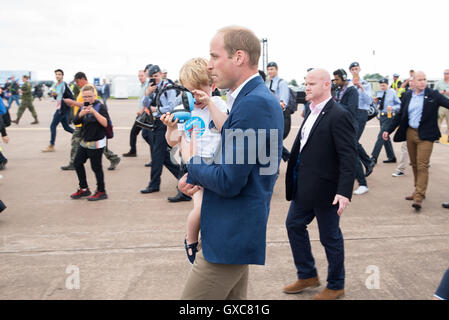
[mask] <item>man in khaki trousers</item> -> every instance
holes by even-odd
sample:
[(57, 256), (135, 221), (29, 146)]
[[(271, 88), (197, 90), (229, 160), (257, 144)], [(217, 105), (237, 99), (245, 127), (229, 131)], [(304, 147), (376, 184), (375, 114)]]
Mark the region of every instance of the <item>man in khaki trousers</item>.
[(425, 73), (421, 71), (415, 73), (414, 84), (414, 89), (405, 93), (402, 100), (401, 109), (395, 116), (390, 127), (383, 134), (383, 139), (387, 140), (390, 134), (399, 126), (394, 138), (395, 142), (407, 141), (407, 146), (411, 164), (413, 169), (415, 189), (411, 195), (405, 197), (406, 200), (413, 201), (412, 206), (418, 212), (422, 207), (422, 203), (425, 198), (429, 179), (429, 164), (434, 142), (440, 138), (441, 134), (438, 127), (438, 113), (439, 105), (449, 110), (449, 100), (439, 92), (427, 87), (427, 81)]

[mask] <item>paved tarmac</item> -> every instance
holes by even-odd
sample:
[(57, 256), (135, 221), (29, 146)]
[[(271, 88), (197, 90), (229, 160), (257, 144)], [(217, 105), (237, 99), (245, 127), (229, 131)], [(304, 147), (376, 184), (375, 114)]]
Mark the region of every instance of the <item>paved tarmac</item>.
[[(59, 167), (68, 163), (71, 136), (60, 127), (57, 132), (56, 153), (43, 153), (39, 150), (47, 146), (50, 136), (49, 127), (56, 104), (50, 100), (34, 101), (40, 122), (37, 126), (30, 125), (32, 118), (27, 110), (18, 126), (14, 124), (8, 130), (11, 143), (2, 146), (9, 162), (0, 181), (0, 198), (8, 207), (0, 216), (0, 299), (179, 299), (190, 267), (183, 246), (186, 217), (193, 203), (169, 204), (166, 197), (175, 195), (177, 180), (164, 168), (161, 192), (143, 196), (139, 191), (148, 184), (150, 169), (143, 166), (150, 160), (147, 144), (138, 137), (138, 158), (123, 158), (116, 171), (106, 171), (110, 163), (103, 157), (106, 187), (110, 199), (94, 203), (83, 200), (72, 200), (69, 196), (78, 189), (75, 171), (61, 171)], [(374, 299), (430, 299), (449, 265), (449, 210), (441, 208), (442, 201), (449, 201), (448, 186), (449, 167), (447, 163), (449, 147), (441, 143), (435, 145), (431, 161), (430, 180), (427, 197), (419, 214), (403, 198), (414, 190), (411, 168), (407, 168), (405, 177), (391, 177), (396, 165), (381, 163), (386, 158), (383, 150), (374, 172), (368, 179), (370, 191), (363, 196), (354, 196), (352, 204), (342, 215), (341, 225), (345, 240), (346, 296), (347, 300)], [(289, 203), (285, 200), (284, 183), (286, 165), (282, 163), (272, 202), (267, 234), (267, 257), (265, 266), (251, 266), (248, 299), (274, 299), (307, 300), (324, 288), (327, 272), (327, 264), (315, 221), (309, 227), (313, 250), (322, 286), (298, 295), (287, 295), (281, 292), (284, 286), (296, 280), (296, 272), (285, 228), (285, 221)], [(109, 100), (108, 104), (115, 129), (115, 137), (110, 141), (109, 148), (119, 155), (129, 150), (129, 132), (137, 109), (135, 100)], [(378, 121), (371, 120), (361, 140), (368, 153), (372, 150), (378, 131)], [(290, 149), (302, 120), (298, 111), (293, 118), (293, 128), (285, 144)], [(95, 179), (88, 163), (86, 170), (91, 189), (95, 189)], [(400, 152), (400, 144), (393, 144), (398, 157)], [(11, 115), (14, 120), (17, 108), (14, 104)]]

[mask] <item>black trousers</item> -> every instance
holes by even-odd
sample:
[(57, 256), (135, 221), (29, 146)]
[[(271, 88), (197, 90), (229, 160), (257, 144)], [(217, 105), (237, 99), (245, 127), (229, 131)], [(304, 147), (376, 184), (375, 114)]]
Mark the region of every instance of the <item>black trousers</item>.
[[(284, 110), (283, 114), (284, 118), (284, 130), (283, 139), (285, 140), (287, 137), (291, 129), (291, 114), (289, 110)], [(284, 146), (283, 145), (282, 154), (282, 159), (287, 162), (290, 156), (290, 153), (286, 147)]]
[(180, 165), (171, 161), (170, 152), (171, 149), (168, 145), (165, 136), (167, 128), (160, 120), (156, 120), (155, 127), (153, 131), (149, 130), (147, 132), (146, 138), (145, 138), (150, 145), (150, 148), (152, 157), (151, 178), (148, 187), (155, 189), (159, 189), (161, 182), (161, 176), (164, 165), (173, 175), (178, 180), (181, 176), (181, 172)]
[(135, 122), (130, 133), (130, 153), (136, 153), (136, 148), (137, 138), (142, 129), (141, 127), (136, 126)]
[(101, 192), (105, 192), (104, 174), (102, 167), (102, 157), (104, 148), (98, 149), (88, 149), (80, 146), (76, 154), (74, 161), (74, 165), (79, 181), (79, 186), (84, 189), (88, 187), (85, 168), (84, 165), (88, 158), (90, 159), (91, 167), (95, 174), (97, 182), (97, 191)]

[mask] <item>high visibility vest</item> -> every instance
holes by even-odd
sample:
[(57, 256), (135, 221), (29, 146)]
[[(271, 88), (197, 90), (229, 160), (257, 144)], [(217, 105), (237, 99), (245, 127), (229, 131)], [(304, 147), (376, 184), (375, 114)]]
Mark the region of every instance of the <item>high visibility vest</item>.
[(391, 87), (392, 89), (397, 90), (399, 89), (398, 83), (401, 81), (399, 79), (394, 82), (393, 83)]
[(406, 89), (404, 88), (399, 88), (397, 92), (398, 97), (401, 98), (402, 94), (406, 92)]

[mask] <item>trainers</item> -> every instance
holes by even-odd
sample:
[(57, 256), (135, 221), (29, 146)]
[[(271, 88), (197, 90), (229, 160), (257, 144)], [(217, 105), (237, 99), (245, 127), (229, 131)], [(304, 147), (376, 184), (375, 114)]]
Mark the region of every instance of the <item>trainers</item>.
[(42, 150), (41, 151), (45, 153), (46, 152), (55, 152), (54, 146), (50, 145), (48, 147)]
[(369, 190), (367, 186), (359, 186), (357, 190), (354, 191), (354, 194), (357, 195), (361, 195), (367, 193)]
[(81, 189), (81, 188), (76, 192), (71, 195), (72, 200), (73, 199), (79, 199), (83, 197), (89, 196), (91, 195), (91, 191), (87, 188), (85, 189)]
[(87, 198), (88, 201), (94, 201), (103, 200), (108, 198), (105, 192), (102, 192), (96, 191), (95, 194)]
[(400, 171), (396, 171), (391, 175), (394, 177), (398, 177), (406, 175), (403, 173), (405, 172)]
[(119, 163), (120, 163), (121, 159), (122, 158), (117, 157), (116, 159), (111, 161), (111, 164), (109, 168), (107, 169), (110, 170), (115, 170)]
[(75, 166), (74, 168), (73, 164), (70, 164), (66, 166), (61, 166), (61, 170), (66, 170), (64, 171), (71, 170), (75, 170)]

